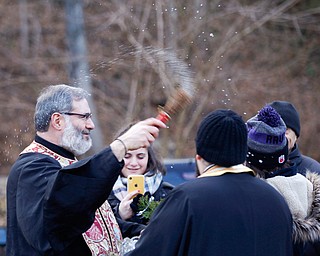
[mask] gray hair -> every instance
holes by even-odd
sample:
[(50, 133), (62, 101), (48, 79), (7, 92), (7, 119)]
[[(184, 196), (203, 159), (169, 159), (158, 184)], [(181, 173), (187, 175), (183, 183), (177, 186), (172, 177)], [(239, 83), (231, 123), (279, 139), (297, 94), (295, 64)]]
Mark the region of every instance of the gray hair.
[(73, 101), (77, 101), (88, 98), (89, 94), (88, 92), (81, 88), (69, 86), (64, 84), (58, 85), (51, 85), (42, 90), (37, 100), (37, 103), (35, 109), (34, 119), (35, 127), (36, 131), (43, 132), (48, 131), (51, 115), (56, 112), (71, 112), (73, 105)]

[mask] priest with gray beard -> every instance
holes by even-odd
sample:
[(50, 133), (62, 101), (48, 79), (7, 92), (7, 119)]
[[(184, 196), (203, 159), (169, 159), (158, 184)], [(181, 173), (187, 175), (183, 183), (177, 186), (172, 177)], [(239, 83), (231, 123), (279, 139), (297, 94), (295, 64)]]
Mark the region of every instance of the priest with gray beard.
[(7, 236), (6, 255), (96, 255), (119, 255), (121, 240), (121, 234), (109, 205), (105, 203), (112, 188), (124, 164), (123, 159), (127, 151), (149, 146), (158, 137), (159, 129), (167, 127), (164, 123), (154, 118), (150, 118), (138, 123), (125, 133), (112, 142), (109, 146), (93, 156), (77, 161), (76, 156), (83, 154), (90, 149), (92, 143), (90, 133), (94, 128), (91, 111), (87, 99), (89, 95), (84, 89), (63, 85), (52, 85), (44, 89), (38, 98), (34, 117), (36, 133), (34, 141), (22, 151), (11, 169), (7, 183)]

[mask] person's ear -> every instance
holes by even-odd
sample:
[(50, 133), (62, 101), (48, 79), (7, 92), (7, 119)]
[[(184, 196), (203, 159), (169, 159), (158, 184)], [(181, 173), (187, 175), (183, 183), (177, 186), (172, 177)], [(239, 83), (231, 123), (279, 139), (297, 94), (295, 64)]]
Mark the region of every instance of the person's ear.
[(51, 119), (51, 126), (55, 129), (61, 131), (64, 126), (65, 121), (61, 114), (56, 112), (52, 114)]
[(291, 128), (287, 128), (285, 134), (286, 137), (288, 141), (288, 148), (290, 152), (293, 149), (296, 142), (297, 141), (297, 137), (295, 133)]

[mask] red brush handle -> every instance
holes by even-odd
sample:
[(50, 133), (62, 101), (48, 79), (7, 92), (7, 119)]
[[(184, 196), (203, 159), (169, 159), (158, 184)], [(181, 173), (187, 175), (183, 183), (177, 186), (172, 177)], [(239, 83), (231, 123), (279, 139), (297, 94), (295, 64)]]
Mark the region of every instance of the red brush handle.
[(163, 123), (167, 123), (171, 118), (169, 114), (162, 110), (161, 110), (156, 118), (163, 122)]

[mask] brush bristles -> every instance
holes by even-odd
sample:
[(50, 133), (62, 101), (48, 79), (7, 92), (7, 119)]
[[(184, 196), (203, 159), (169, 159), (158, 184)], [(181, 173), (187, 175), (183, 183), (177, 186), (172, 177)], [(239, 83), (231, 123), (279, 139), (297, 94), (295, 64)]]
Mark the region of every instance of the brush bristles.
[(165, 106), (164, 107), (165, 112), (166, 112), (171, 116), (182, 110), (186, 105), (190, 104), (192, 100), (191, 99), (190, 95), (187, 94), (183, 89), (178, 87), (175, 91), (172, 96), (170, 96)]

